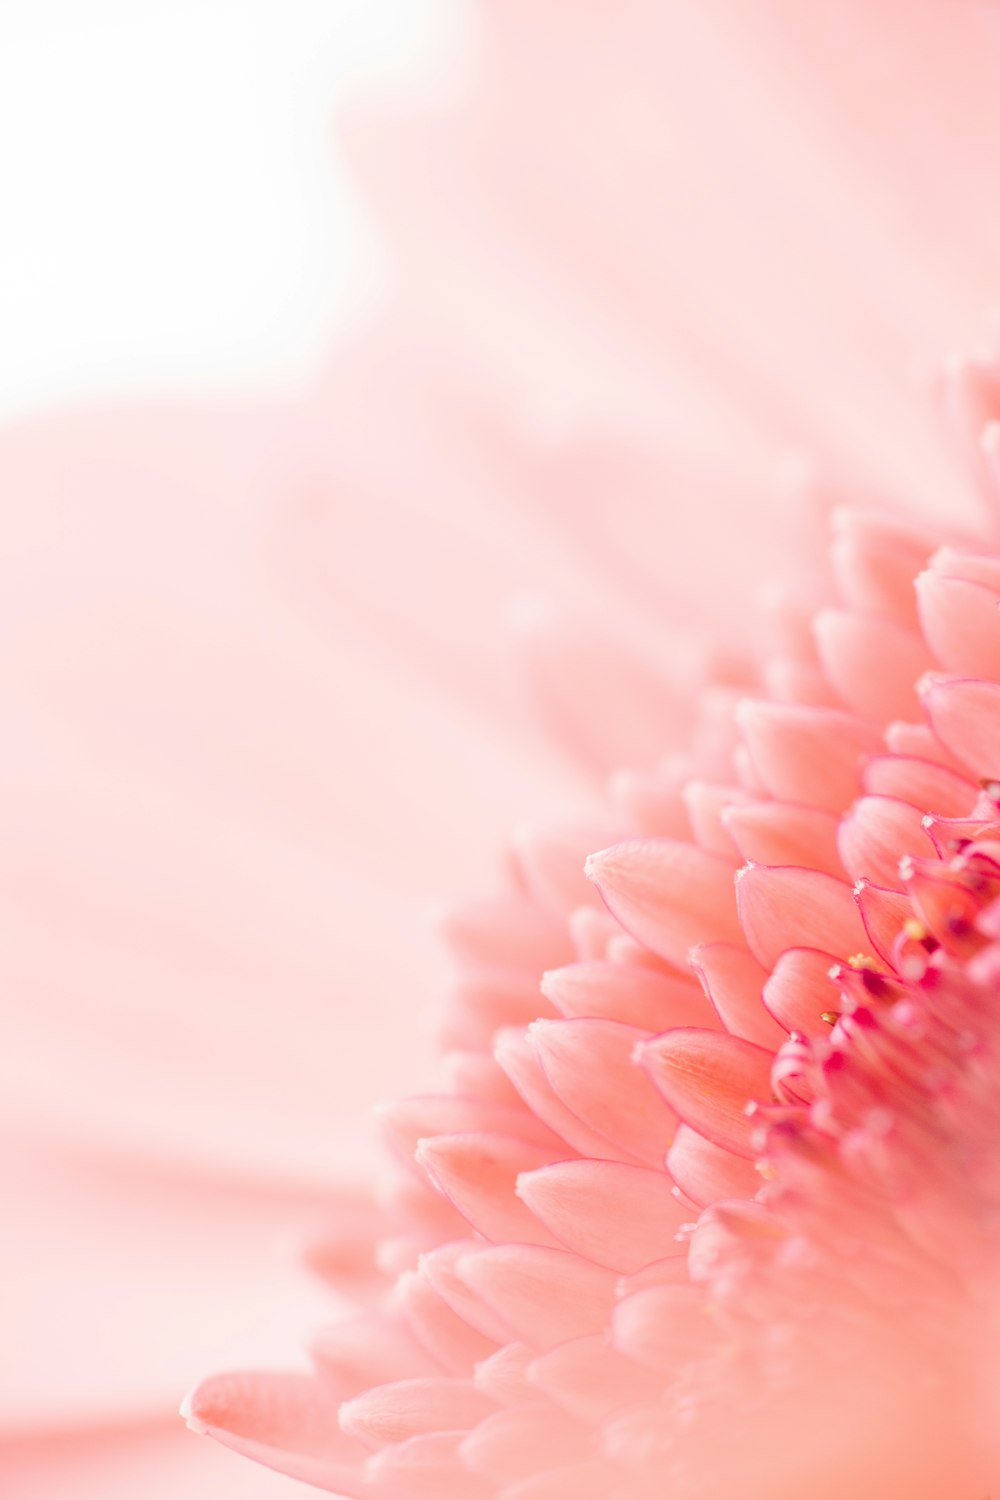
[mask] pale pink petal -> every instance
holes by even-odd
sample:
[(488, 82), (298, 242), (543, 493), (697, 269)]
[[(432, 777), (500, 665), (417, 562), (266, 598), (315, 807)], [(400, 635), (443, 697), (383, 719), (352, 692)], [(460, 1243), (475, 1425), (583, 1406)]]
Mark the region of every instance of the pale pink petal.
[(692, 944), (710, 939), (733, 940), (739, 935), (732, 895), (732, 864), (727, 860), (670, 839), (643, 839), (620, 844), (589, 857), (587, 871), (612, 911), (629, 933), (674, 964), (683, 965)]

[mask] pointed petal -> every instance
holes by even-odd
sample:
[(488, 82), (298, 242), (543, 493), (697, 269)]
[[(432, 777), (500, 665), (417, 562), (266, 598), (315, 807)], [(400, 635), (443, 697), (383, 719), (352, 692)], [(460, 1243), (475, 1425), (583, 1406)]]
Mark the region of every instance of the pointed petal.
[(862, 758), (881, 749), (877, 733), (861, 720), (837, 710), (749, 701), (742, 704), (737, 715), (754, 768), (770, 794), (780, 800), (805, 804), (837, 814), (856, 797)]
[(1000, 597), (996, 590), (980, 583), (944, 576), (936, 570), (930, 570), (917, 577), (916, 585), (922, 627), (926, 639), (938, 662), (946, 671), (969, 677), (1000, 678)]
[(362, 1495), (365, 1491), (362, 1469), (364, 1449), (338, 1427), (338, 1402), (333, 1392), (316, 1375), (285, 1372), (245, 1373), (215, 1375), (202, 1382), (185, 1401), (182, 1412), (192, 1430), (210, 1436), (247, 1457), (323, 1489), (346, 1495)]
[[(739, 945), (718, 943), (699, 946), (692, 950), (691, 961), (708, 997), (727, 1031), (734, 1035), (773, 1049), (780, 1045), (784, 1038), (763, 1005), (762, 992), (767, 973), (747, 949)], [(692, 1024), (676, 1020), (673, 1025)]]
[(677, 966), (685, 966), (688, 951), (696, 942), (717, 939), (735, 940), (738, 935), (732, 888), (732, 866), (729, 861), (678, 841), (667, 839), (639, 839), (616, 845), (588, 858), (587, 874), (594, 880), (608, 906), (629, 933)]
[(699, 1208), (704, 1208), (717, 1201), (732, 1197), (753, 1197), (761, 1186), (761, 1178), (750, 1162), (717, 1145), (686, 1124), (681, 1123), (666, 1158), (666, 1167), (675, 1184), (687, 1200)]
[(467, 1431), (497, 1408), (491, 1399), (469, 1381), (441, 1376), (401, 1380), (371, 1388), (340, 1406), (339, 1419), (342, 1431), (372, 1450), (402, 1442), (413, 1437), (440, 1431)]
[(465, 1134), (429, 1137), (420, 1141), (416, 1155), (418, 1163), (470, 1224), (487, 1239), (495, 1241), (511, 1240), (551, 1244), (555, 1243), (515, 1194), (517, 1176), (558, 1159), (563, 1152), (560, 1146), (542, 1147), (524, 1140), (490, 1132), (470, 1132)]
[(774, 1053), (729, 1035), (683, 1027), (652, 1039), (641, 1048), (640, 1059), (653, 1081), (683, 1121), (715, 1144), (747, 1159), (754, 1155), (752, 1139), (755, 1128), (746, 1111), (750, 1102), (772, 1100), (770, 1077)]
[(854, 895), (865, 930), (866, 946), (871, 948), (878, 957), (891, 967), (893, 963), (895, 945), (906, 921), (912, 914), (912, 905), (908, 897), (897, 890), (884, 888), (862, 879), (855, 886)]
[(864, 947), (865, 935), (849, 885), (817, 871), (788, 867), (750, 866), (744, 867), (737, 877), (737, 899), (742, 926), (750, 949), (765, 967), (772, 967), (782, 952), (793, 947), (828, 947), (840, 956), (847, 957)]
[(648, 1080), (635, 1066), (634, 1055), (637, 1044), (645, 1040), (649, 1033), (601, 1019), (534, 1023), (531, 1032), (546, 1077), (561, 1101), (591, 1128), (636, 1162), (658, 1168), (675, 1128), (674, 1118)]
[(865, 765), (862, 776), (863, 791), (872, 795), (894, 797), (929, 812), (945, 817), (964, 817), (973, 809), (978, 790), (972, 781), (937, 763), (919, 757), (896, 754), (872, 757)]
[(495, 1052), (497, 1060), (527, 1104), (569, 1147), (584, 1156), (630, 1158), (630, 1153), (618, 1150), (604, 1137), (573, 1112), (554, 1090), (542, 1065), (535, 1032), (513, 1029), (502, 1031), (496, 1039)]
[(670, 1181), (663, 1172), (606, 1161), (561, 1162), (521, 1176), (517, 1191), (527, 1205), (566, 1248), (601, 1265), (627, 1274), (669, 1253), (678, 1230), (687, 1217), (672, 1194)]
[(611, 1346), (604, 1333), (570, 1341), (535, 1359), (529, 1370), (530, 1383), (572, 1414), (589, 1421), (598, 1421), (623, 1405), (651, 1394), (654, 1387), (647, 1372), (640, 1369)]
[(569, 1252), (525, 1245), (505, 1245), (469, 1252), (462, 1259), (458, 1267), (463, 1280), (507, 1323), (513, 1336), (536, 1350), (545, 1350), (568, 1339), (602, 1331), (615, 1300), (617, 1281), (615, 1274)]
[(542, 992), (564, 1018), (601, 1017), (655, 1033), (672, 1025), (709, 1024), (710, 1015), (701, 992), (694, 981), (670, 978), (646, 967), (603, 960), (594, 960), (549, 971), (542, 977)]
[(848, 611), (825, 610), (816, 618), (815, 627), (820, 658), (825, 672), (845, 703), (855, 712), (880, 725), (891, 719), (911, 717), (917, 708), (915, 684), (929, 664), (929, 650), (919, 634), (891, 620)]
[(977, 777), (996, 777), (1000, 767), (1000, 684), (972, 679), (927, 674), (921, 686), (921, 697), (932, 728), (943, 744)]
[(906, 855), (931, 855), (931, 844), (922, 826), (923, 810), (891, 797), (866, 796), (859, 799), (840, 822), (838, 844), (845, 869), (852, 880), (866, 878), (876, 884), (891, 888), (900, 888), (899, 861)]
[(595, 1444), (595, 1433), (556, 1408), (536, 1404), (497, 1411), (479, 1424), (461, 1443), (460, 1458), (472, 1472), (482, 1475), (497, 1485), (509, 1484), (579, 1456)]
[(844, 874), (837, 849), (837, 818), (832, 814), (816, 808), (778, 801), (759, 801), (728, 809), (724, 815), (724, 821), (744, 861), (772, 865), (796, 865), (818, 869), (841, 878)]
[(779, 1025), (787, 1032), (798, 1032), (808, 1036), (823, 1035), (829, 1028), (822, 1019), (823, 1014), (835, 1009), (836, 991), (829, 975), (836, 961), (833, 955), (813, 948), (791, 948), (780, 955), (764, 987), (764, 1003)]

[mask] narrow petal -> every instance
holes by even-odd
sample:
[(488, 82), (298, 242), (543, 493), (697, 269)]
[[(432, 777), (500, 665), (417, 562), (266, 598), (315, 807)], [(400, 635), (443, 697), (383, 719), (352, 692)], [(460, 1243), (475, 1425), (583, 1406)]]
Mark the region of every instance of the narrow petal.
[(671, 1183), (663, 1172), (606, 1161), (561, 1162), (521, 1176), (517, 1191), (527, 1205), (566, 1248), (611, 1269), (627, 1274), (669, 1253), (677, 1231), (686, 1218), (671, 1191)]
[(845, 869), (852, 880), (867, 878), (876, 884), (891, 888), (900, 886), (899, 861), (906, 855), (931, 854), (930, 842), (922, 826), (923, 809), (891, 797), (867, 796), (859, 799), (839, 824), (838, 844)]
[(470, 1432), (461, 1445), (460, 1456), (467, 1468), (498, 1485), (508, 1484), (568, 1461), (591, 1448), (595, 1442), (595, 1433), (565, 1413), (546, 1405), (533, 1404), (494, 1412)]
[(642, 1365), (668, 1372), (675, 1371), (686, 1362), (709, 1350), (715, 1337), (714, 1330), (705, 1308), (703, 1295), (691, 1286), (662, 1286), (650, 1286), (625, 1296), (615, 1309), (612, 1326), (613, 1346)]
[(922, 573), (915, 581), (922, 627), (926, 639), (940, 666), (946, 670), (963, 676), (993, 678), (1000, 678), (1000, 597), (995, 589), (980, 583), (944, 576), (935, 569)]
[(676, 1186), (688, 1201), (701, 1209), (728, 1197), (753, 1197), (760, 1188), (762, 1180), (751, 1163), (714, 1143), (682, 1122), (666, 1157), (666, 1167)]
[(772, 865), (796, 865), (818, 869), (842, 878), (844, 872), (837, 849), (837, 819), (832, 813), (798, 804), (778, 801), (758, 801), (728, 808), (724, 815), (724, 821), (744, 861)]
[(586, 873), (594, 880), (612, 913), (635, 938), (679, 967), (686, 963), (688, 951), (696, 942), (716, 939), (735, 940), (738, 936), (732, 887), (732, 866), (729, 861), (684, 843), (668, 839), (641, 839), (619, 844), (589, 857)]
[(378, 1106), (378, 1114), (384, 1137), (402, 1162), (408, 1165), (414, 1161), (419, 1141), (424, 1138), (468, 1132), (486, 1132), (531, 1140), (540, 1145), (556, 1145), (556, 1137), (525, 1108), (484, 1099), (438, 1094), (417, 1096)]
[(734, 1035), (773, 1049), (780, 1045), (783, 1039), (780, 1029), (767, 1012), (762, 1001), (762, 992), (767, 973), (748, 950), (741, 945), (719, 943), (700, 945), (692, 950), (691, 961), (708, 997), (727, 1031)]
[(574, 1021), (538, 1022), (530, 1029), (546, 1077), (563, 1103), (591, 1128), (637, 1163), (658, 1167), (676, 1128), (674, 1117), (634, 1063), (635, 1046), (647, 1039), (648, 1033), (600, 1018)]
[(558, 1159), (562, 1152), (558, 1145), (548, 1148), (494, 1132), (471, 1132), (456, 1135), (436, 1136), (420, 1140), (416, 1155), (418, 1163), (470, 1224), (487, 1239), (495, 1241), (516, 1240), (546, 1244), (555, 1243), (515, 1194), (515, 1184), (519, 1175)]
[(831, 560), (840, 595), (853, 609), (894, 619), (901, 625), (913, 627), (918, 623), (912, 582), (934, 548), (935, 542), (930, 530), (922, 531), (907, 518), (877, 515), (846, 507), (834, 513)]
[[(407, 1270), (400, 1275), (393, 1290), (392, 1300), (416, 1341), (435, 1363), (437, 1373), (442, 1369), (457, 1375), (467, 1375), (474, 1365), (487, 1359), (495, 1352), (496, 1343), (471, 1326), (453, 1310), (419, 1271)], [(380, 1384), (391, 1375), (397, 1378), (413, 1373), (431, 1373), (430, 1369), (410, 1371), (400, 1364), (393, 1370), (384, 1370), (365, 1384)]]
[(793, 948), (781, 953), (764, 987), (763, 997), (766, 1007), (786, 1032), (798, 1032), (808, 1036), (822, 1035), (829, 1027), (822, 1017), (836, 1008), (836, 992), (830, 977), (830, 970), (837, 961), (833, 955), (814, 948)]
[(656, 1037), (642, 1047), (639, 1058), (655, 1084), (683, 1121), (718, 1146), (750, 1159), (754, 1153), (752, 1138), (754, 1127), (746, 1109), (752, 1101), (770, 1101), (772, 1097), (770, 1078), (774, 1053), (733, 1036), (685, 1027)]
[(1000, 771), (1000, 685), (979, 680), (926, 674), (921, 687), (921, 697), (932, 728), (943, 744), (977, 777), (995, 777)]
[(870, 947), (881, 960), (891, 967), (893, 963), (896, 941), (906, 921), (912, 914), (912, 905), (908, 897), (897, 890), (881, 887), (862, 879), (856, 883), (854, 895), (865, 930), (866, 943), (860, 951)]
[(496, 1401), (504, 1405), (521, 1405), (532, 1399), (533, 1390), (528, 1381), (528, 1371), (535, 1357), (534, 1351), (522, 1343), (509, 1343), (503, 1345), (487, 1358), (476, 1365), (474, 1376), (475, 1383)]
[(494, 1492), (488, 1482), (470, 1473), (461, 1462), (459, 1454), (464, 1430), (437, 1431), (419, 1435), (385, 1447), (371, 1456), (365, 1467), (369, 1486), (365, 1494), (382, 1497), (406, 1496), (406, 1500), (490, 1500)]
[(315, 1375), (286, 1372), (244, 1373), (215, 1375), (200, 1384), (183, 1404), (182, 1413), (193, 1430), (210, 1436), (247, 1457), (317, 1487), (350, 1497), (366, 1493), (362, 1465), (365, 1450), (338, 1426), (338, 1403), (334, 1392)]
[(603, 960), (594, 960), (549, 971), (542, 977), (542, 992), (564, 1018), (600, 1017), (653, 1032), (665, 1029), (671, 1025), (710, 1024), (710, 1013), (698, 985), (689, 980), (670, 978), (649, 968)]
[(604, 1333), (570, 1341), (535, 1359), (529, 1369), (529, 1378), (533, 1386), (544, 1392), (566, 1410), (586, 1420), (598, 1421), (623, 1405), (651, 1394), (655, 1387), (649, 1375), (612, 1347)]
[(770, 795), (780, 800), (806, 804), (838, 815), (857, 795), (861, 760), (881, 748), (877, 733), (861, 720), (838, 710), (748, 701), (741, 705), (737, 715), (753, 765)]
[(508, 1326), (512, 1335), (535, 1350), (544, 1350), (572, 1338), (600, 1332), (604, 1328), (615, 1299), (617, 1280), (615, 1274), (567, 1251), (522, 1245), (506, 1245), (468, 1252), (458, 1266), (465, 1283), (489, 1304)]
[(879, 724), (891, 719), (912, 716), (918, 706), (913, 686), (929, 664), (929, 649), (919, 634), (891, 620), (850, 611), (826, 610), (816, 617), (815, 628), (820, 658), (825, 672), (845, 703), (855, 712)]
[(898, 754), (874, 756), (865, 765), (862, 776), (864, 791), (872, 795), (894, 797), (942, 817), (963, 817), (970, 812), (976, 800), (977, 790), (974, 782), (939, 764), (919, 757)]
[(750, 949), (765, 967), (773, 967), (782, 952), (789, 948), (812, 947), (831, 949), (840, 956), (847, 957), (864, 947), (865, 935), (849, 885), (820, 872), (792, 867), (771, 867), (748, 865), (737, 876), (737, 899), (741, 923)]
[(440, 1431), (466, 1431), (496, 1409), (494, 1402), (470, 1381), (444, 1377), (428, 1377), (398, 1381), (371, 1388), (340, 1406), (339, 1419), (342, 1431), (369, 1448), (376, 1449), (422, 1435)]
[(605, 1137), (585, 1123), (555, 1092), (542, 1064), (536, 1030), (511, 1029), (500, 1032), (495, 1043), (495, 1054), (498, 1062), (529, 1107), (572, 1149), (584, 1156), (631, 1159), (630, 1153), (615, 1148)]

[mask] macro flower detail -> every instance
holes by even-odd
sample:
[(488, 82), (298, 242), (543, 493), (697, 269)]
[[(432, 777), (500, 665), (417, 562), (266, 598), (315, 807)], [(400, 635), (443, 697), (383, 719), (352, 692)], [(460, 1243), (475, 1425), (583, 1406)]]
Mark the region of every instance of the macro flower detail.
[(996, 1473), (990, 1366), (1000, 1329), (995, 1277), (1000, 1186), (996, 1168), (1000, 922), (1000, 609), (1000, 561), (988, 534), (941, 535), (899, 513), (843, 508), (831, 516), (835, 600), (815, 615), (783, 611), (779, 646), (742, 685), (705, 682), (694, 710), (692, 748), (648, 772), (616, 772), (595, 845), (595, 824), (530, 832), (514, 841), (503, 891), (453, 912), (444, 925), (459, 976), (442, 1021), (442, 1089), (384, 1106), (380, 1120), (392, 1159), (361, 1237), (334, 1236), (315, 1261), (359, 1306), (313, 1341), (311, 1372), (212, 1376), (189, 1398), (188, 1420), (232, 1447), (335, 1493), (399, 1500), (653, 1500), (653, 1496), (981, 1495)]

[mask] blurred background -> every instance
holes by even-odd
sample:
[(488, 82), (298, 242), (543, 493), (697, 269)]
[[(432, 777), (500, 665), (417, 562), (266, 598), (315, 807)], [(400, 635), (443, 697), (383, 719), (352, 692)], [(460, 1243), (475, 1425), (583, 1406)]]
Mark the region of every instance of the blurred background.
[(433, 88), (467, 44), (471, 16), (452, 0), (98, 0), (6, 0), (0, 15), (0, 190), (5, 227), (0, 243), (0, 418), (112, 394), (245, 392), (314, 376), (337, 334), (356, 324), (384, 290), (390, 264), (336, 144), (332, 111), (373, 86), (401, 91)]

